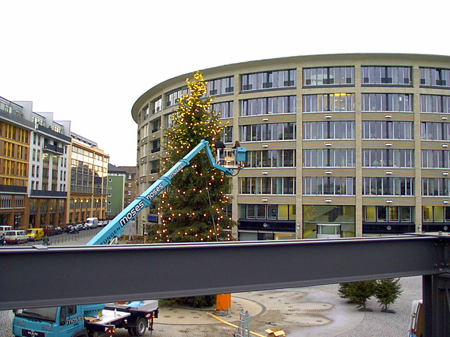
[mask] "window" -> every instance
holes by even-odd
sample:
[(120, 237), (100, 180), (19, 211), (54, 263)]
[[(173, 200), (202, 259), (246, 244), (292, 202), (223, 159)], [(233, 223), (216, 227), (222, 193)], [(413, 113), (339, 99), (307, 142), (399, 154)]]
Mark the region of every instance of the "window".
[(363, 195), (372, 196), (378, 196), (389, 195), (414, 196), (414, 178), (406, 177), (363, 177)]
[(450, 151), (444, 150), (422, 150), (422, 168), (450, 168)]
[(239, 179), (239, 194), (254, 194), (259, 195), (270, 194), (275, 195), (279, 194), (290, 195), (296, 195), (296, 190), (295, 177), (244, 177)]
[(424, 68), (420, 67), (420, 86), (445, 87), (450, 87), (450, 69), (434, 68)]
[(292, 140), (296, 139), (296, 123), (272, 123), (270, 124), (262, 124), (244, 125), (240, 126), (240, 139), (245, 142), (258, 141), (285, 140)]
[(355, 149), (303, 149), (303, 167), (355, 167)]
[(285, 204), (281, 205), (273, 205), (251, 204), (239, 204), (239, 219), (256, 219), (279, 220), (295, 220), (296, 210), (295, 205), (289, 205)]
[(303, 86), (307, 87), (320, 86), (346, 86), (350, 85), (353, 86), (355, 82), (354, 79), (354, 67), (350, 66), (346, 67), (329, 67), (307, 68), (303, 68)]
[(186, 88), (180, 88), (176, 90), (168, 93), (166, 95), (167, 100), (166, 101), (166, 107), (169, 107), (175, 105), (179, 103), (179, 101), (182, 97), (183, 96), (188, 94), (188, 89)]
[(363, 222), (412, 222), (412, 213), (413, 206), (363, 206)]
[(450, 222), (450, 207), (446, 206), (424, 206), (423, 209), (423, 221), (426, 222)]
[(421, 122), (421, 139), (424, 140), (450, 140), (450, 124), (446, 123), (432, 122)]
[(295, 167), (295, 150), (265, 150), (247, 151), (246, 156), (246, 161), (245, 166), (254, 168), (259, 167), (268, 167), (266, 168), (275, 167)]
[(303, 177), (303, 195), (355, 195), (355, 177)]
[(285, 88), (294, 87), (296, 86), (296, 69), (288, 69), (290, 70), (271, 71), (241, 75), (241, 90), (244, 91), (265, 90)]
[(362, 85), (398, 85), (403, 86), (412, 84), (411, 73), (411, 67), (391, 66), (361, 66), (361, 81)]
[(420, 98), (421, 108), (420, 112), (443, 113), (450, 113), (450, 96), (440, 95), (420, 95)]
[(307, 95), (303, 95), (303, 112), (355, 112), (355, 94), (349, 93), (335, 93), (333, 94), (323, 94)]
[(425, 196), (449, 196), (449, 178), (422, 178), (422, 195)]
[(230, 77), (223, 78), (219, 79), (209, 80), (207, 82), (207, 95), (212, 96), (228, 94), (232, 94), (234, 91), (234, 77), (232, 76)]
[(412, 106), (413, 96), (412, 94), (396, 94), (374, 93), (367, 94), (366, 92), (361, 95), (362, 105), (361, 110), (364, 112), (412, 112), (413, 110)]
[(240, 114), (242, 116), (247, 116), (262, 115), (273, 114), (296, 113), (296, 96), (281, 96), (279, 97), (273, 97), (253, 99), (246, 100), (242, 100), (240, 105), (241, 109)]
[(232, 118), (234, 113), (234, 101), (231, 101), (227, 102), (215, 103), (211, 104), (211, 110), (216, 112), (218, 114), (219, 118)]
[(162, 110), (162, 97), (160, 97), (158, 98), (152, 102), (152, 114), (155, 114)]
[(362, 156), (363, 157), (362, 164), (363, 167), (382, 167), (405, 168), (410, 168), (414, 167), (414, 150), (410, 149), (363, 149)]
[(307, 140), (330, 139), (355, 139), (355, 121), (338, 121), (336, 122), (303, 122), (303, 139)]
[(414, 135), (413, 130), (413, 122), (382, 121), (362, 121), (362, 139), (391, 139), (408, 140), (412, 140)]

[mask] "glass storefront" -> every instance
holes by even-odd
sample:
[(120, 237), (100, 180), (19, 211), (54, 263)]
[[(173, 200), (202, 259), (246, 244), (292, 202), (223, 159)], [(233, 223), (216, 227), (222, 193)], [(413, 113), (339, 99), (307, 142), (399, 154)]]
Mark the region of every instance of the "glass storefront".
[(355, 225), (355, 206), (341, 205), (303, 205), (303, 238), (307, 239), (318, 238), (318, 232), (322, 232), (322, 227), (329, 227), (330, 224), (341, 225), (335, 233), (340, 233), (340, 237), (355, 237), (356, 226)]

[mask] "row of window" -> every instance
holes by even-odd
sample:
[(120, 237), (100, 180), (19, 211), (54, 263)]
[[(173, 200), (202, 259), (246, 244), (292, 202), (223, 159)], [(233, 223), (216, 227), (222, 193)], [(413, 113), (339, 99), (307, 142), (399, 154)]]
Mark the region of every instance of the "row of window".
[(262, 124), (246, 125), (240, 126), (240, 138), (242, 142), (261, 141), (286, 140), (292, 140), (296, 139), (296, 123), (271, 123), (269, 124)]
[[(363, 149), (362, 154), (362, 167), (410, 168), (414, 167), (414, 150), (410, 149)], [(355, 149), (305, 149), (303, 152), (303, 167), (355, 167)], [(450, 151), (440, 150), (422, 150), (422, 168), (450, 168)]]
[[(241, 92), (260, 90), (291, 88), (296, 87), (296, 69), (284, 69), (286, 70), (268, 71), (246, 74), (241, 74)], [(341, 66), (339, 67), (316, 67), (303, 69), (303, 87), (330, 86), (355, 86), (355, 70), (354, 66)], [(361, 66), (361, 85), (381, 85), (412, 86), (411, 67), (397, 66)], [(420, 85), (426, 86), (450, 88), (450, 69), (420, 67)], [(207, 81), (207, 95), (212, 96), (229, 94), (234, 93), (234, 76), (220, 78)], [(167, 107), (177, 104), (182, 96), (188, 93), (187, 87), (182, 87), (165, 94)], [(150, 108), (148, 105), (142, 109), (141, 114), (144, 120), (148, 118), (150, 110), (154, 113), (159, 112), (162, 108), (162, 96), (151, 102)], [(401, 103), (395, 99), (391, 103), (390, 107), (393, 109), (397, 106), (401, 109), (403, 104), (407, 103), (403, 108), (404, 110), (391, 110), (394, 111), (408, 111), (408, 104), (412, 104), (407, 102)], [(379, 103), (373, 102), (377, 104), (371, 106), (370, 104), (366, 107), (379, 107)]]
[[(414, 206), (363, 206), (363, 222), (414, 222)], [(422, 217), (424, 222), (450, 222), (450, 207), (446, 206), (424, 206)]]
[[(263, 194), (282, 195), (289, 195), (296, 194), (295, 177), (244, 177), (239, 179), (239, 194), (252, 194), (259, 195)], [(369, 196), (414, 196), (414, 178), (410, 177), (363, 177), (362, 182), (362, 195)], [(356, 191), (355, 184), (355, 177), (303, 177), (303, 195), (355, 195)], [(422, 178), (422, 196), (450, 196), (450, 178)]]
[(272, 194), (295, 195), (296, 191), (295, 177), (244, 177), (239, 179), (239, 194)]
[(251, 116), (258, 115), (277, 114), (292, 113), (296, 113), (296, 96), (280, 96), (276, 97), (271, 97), (252, 99), (245, 100), (241, 100), (241, 116)]
[(296, 214), (296, 210), (295, 205), (281, 204), (282, 205), (274, 204), (239, 204), (239, 219), (254, 219), (277, 220), (295, 220)]
[(363, 222), (414, 222), (413, 213), (413, 206), (363, 206)]
[[(240, 116), (250, 116), (274, 114), (296, 113), (296, 96), (278, 96), (241, 100), (240, 103)], [(362, 112), (413, 112), (413, 94), (369, 93), (361, 95), (361, 108)], [(332, 93), (330, 94), (323, 94), (303, 95), (303, 112), (307, 113), (318, 112), (355, 112), (355, 94), (351, 93)], [(441, 113), (450, 113), (450, 96), (440, 95), (421, 95), (420, 112)], [(228, 102), (214, 103), (211, 106), (212, 110), (218, 112), (221, 118), (230, 118), (234, 116), (233, 105), (233, 101)]]
[[(318, 122), (303, 122), (303, 139), (307, 140), (346, 139), (355, 139), (355, 121), (332, 121)], [(373, 121), (362, 121), (362, 139), (388, 139), (411, 140), (414, 135), (412, 122)], [(421, 122), (421, 140), (450, 140), (450, 123), (432, 122)]]
[(14, 203), (13, 201), (13, 197), (10, 195), (1, 195), (0, 198), (0, 209), (8, 209), (13, 208), (13, 204), (15, 209), (16, 208), (23, 208), (24, 206), (24, 200), (25, 200), (24, 196), (16, 195), (14, 197)]
[(303, 167), (355, 167), (355, 149), (303, 149)]
[(268, 167), (266, 168), (275, 167), (295, 167), (296, 151), (292, 149), (287, 149), (283, 150), (269, 150), (247, 151), (246, 154), (246, 158), (245, 167), (251, 168)]

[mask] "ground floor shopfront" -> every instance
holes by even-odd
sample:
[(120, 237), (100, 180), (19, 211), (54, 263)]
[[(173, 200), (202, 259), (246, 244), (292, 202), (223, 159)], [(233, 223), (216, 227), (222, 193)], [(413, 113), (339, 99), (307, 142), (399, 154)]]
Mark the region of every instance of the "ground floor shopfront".
[[(277, 240), (301, 238), (306, 239), (337, 238), (356, 237), (359, 230), (363, 236), (384, 235), (397, 235), (405, 233), (412, 233), (417, 231), (430, 232), (450, 232), (450, 206), (437, 206), (425, 205), (421, 207), (421, 211), (417, 214), (415, 206), (373, 205), (367, 205), (359, 207), (361, 215), (357, 213), (357, 207), (353, 205), (303, 205), (300, 217), (297, 216), (296, 207), (292, 205), (252, 205), (240, 205), (238, 236), (240, 240)], [(287, 212), (279, 212), (286, 207)], [(297, 221), (298, 217), (302, 221)]]
[(69, 204), (68, 219), (67, 223), (75, 224), (84, 222), (87, 218), (92, 217), (96, 217), (99, 219), (106, 219), (106, 198), (104, 195), (80, 194), (71, 194)]

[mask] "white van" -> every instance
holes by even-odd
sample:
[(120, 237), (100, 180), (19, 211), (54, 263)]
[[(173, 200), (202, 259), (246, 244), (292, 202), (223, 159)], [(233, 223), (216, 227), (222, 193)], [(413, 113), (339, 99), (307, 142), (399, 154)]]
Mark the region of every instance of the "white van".
[(89, 229), (96, 228), (98, 225), (98, 219), (97, 217), (93, 217), (91, 218), (87, 218), (85, 222), (85, 225), (88, 226)]
[(28, 236), (25, 230), (10, 230), (5, 233), (5, 239), (7, 243), (11, 244), (15, 244), (24, 243), (28, 242)]
[(12, 226), (2, 225), (0, 225), (0, 238), (2, 238), (5, 234), (8, 231), (13, 230)]

